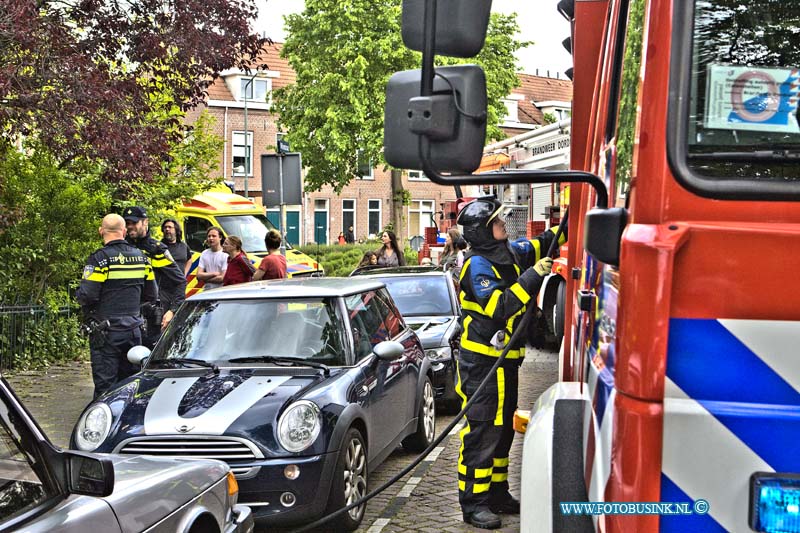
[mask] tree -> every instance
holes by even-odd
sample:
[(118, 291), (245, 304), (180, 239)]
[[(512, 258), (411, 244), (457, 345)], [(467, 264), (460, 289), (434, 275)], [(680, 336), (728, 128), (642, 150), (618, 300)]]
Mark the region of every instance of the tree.
[[(386, 82), (393, 72), (420, 67), (420, 55), (403, 46), (400, 30), (401, 0), (306, 0), (304, 13), (286, 16), (287, 40), (281, 52), (296, 73), (296, 84), (277, 90), (274, 99), (281, 124), (287, 131), (293, 148), (303, 153), (307, 190), (316, 190), (330, 184), (337, 192), (358, 175), (359, 151), (375, 165), (383, 162), (383, 114)], [(483, 66), (487, 76), (489, 140), (504, 137), (497, 124), (506, 111), (502, 101), (517, 84), (514, 51), (528, 44), (512, 38), (518, 28), (515, 15), (492, 14), (485, 46), (478, 57), (463, 62), (473, 62)], [(440, 64), (454, 64), (453, 58), (439, 58)], [(393, 190), (393, 197), (402, 191)]]
[(34, 136), (47, 142), (48, 152), (60, 169), (84, 160), (101, 165), (103, 178), (125, 188), (132, 180), (150, 180), (169, 166), (170, 151), (182, 138), (182, 112), (201, 102), (209, 85), (221, 70), (235, 66), (245, 69), (255, 58), (264, 40), (250, 33), (249, 21), (256, 16), (255, 0), (0, 0), (0, 144), (9, 145), (24, 137)]

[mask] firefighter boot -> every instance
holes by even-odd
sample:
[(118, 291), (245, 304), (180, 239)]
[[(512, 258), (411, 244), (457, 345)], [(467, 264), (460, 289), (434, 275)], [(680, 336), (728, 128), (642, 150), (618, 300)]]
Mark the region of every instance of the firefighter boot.
[(496, 514), (509, 514), (511, 515), (520, 513), (520, 501), (508, 494), (505, 499), (498, 501), (490, 501), (489, 507), (492, 512)]
[(495, 514), (487, 507), (480, 506), (470, 513), (463, 513), (463, 521), (477, 528), (484, 529), (496, 529), (501, 527), (501, 518)]

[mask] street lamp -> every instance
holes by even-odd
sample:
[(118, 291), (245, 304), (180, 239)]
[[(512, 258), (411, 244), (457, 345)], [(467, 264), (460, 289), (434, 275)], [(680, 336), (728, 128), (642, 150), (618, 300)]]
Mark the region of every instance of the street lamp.
[(248, 177), (251, 166), (250, 157), (251, 159), (251, 150), (249, 141), (248, 120), (248, 109), (247, 105), (248, 99), (248, 89), (252, 90), (253, 82), (257, 74), (253, 74), (247, 81), (243, 88), (244, 96), (244, 120), (245, 154), (244, 192), (244, 196), (249, 198), (248, 189)]

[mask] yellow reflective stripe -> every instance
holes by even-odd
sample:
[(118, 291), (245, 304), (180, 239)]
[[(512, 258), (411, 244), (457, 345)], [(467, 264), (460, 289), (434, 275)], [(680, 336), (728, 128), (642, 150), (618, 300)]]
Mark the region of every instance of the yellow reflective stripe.
[(462, 308), (468, 310), (477, 312), (481, 314), (485, 314), (484, 310), (478, 303), (468, 300), (464, 296), (464, 292), (461, 292), (459, 297)]
[(466, 483), (463, 481), (458, 480), (458, 487), (461, 492), (466, 491)]
[(473, 491), (472, 489), (473, 494), (477, 494), (489, 491), (491, 483), (480, 483), (482, 484), (475, 483), (473, 486)]
[(539, 240), (535, 240), (530, 241), (534, 249), (535, 253), (535, 257), (537, 261), (542, 258), (541, 257), (541, 244)]
[(493, 317), (498, 305), (499, 299), (503, 291), (495, 290), (490, 298), (490, 299), (486, 306), (485, 310), (485, 314), (490, 317)]
[(504, 467), (509, 465), (509, 458), (507, 457), (505, 458), (494, 458), (493, 463), (494, 467)]
[(492, 270), (495, 275), (497, 278), (501, 278), (501, 276), (500, 274), (494, 266), (492, 266)]
[(519, 283), (515, 283), (509, 288), (512, 292), (523, 304), (527, 304), (531, 297)]
[(508, 473), (507, 472), (505, 473), (494, 473), (493, 472), (491, 481), (497, 483), (495, 482), (500, 482), (507, 481), (508, 477)]
[(138, 269), (145, 268), (146, 263), (142, 263), (130, 264), (123, 264), (115, 263), (111, 264), (108, 268), (113, 270), (114, 269)]
[(497, 398), (498, 400), (496, 416), (494, 422), (495, 426), (503, 426), (503, 413), (505, 394), (505, 388), (504, 369), (500, 366), (497, 370), (497, 383), (498, 389)]
[[(492, 357), (499, 357), (503, 350), (498, 350), (491, 346), (484, 345), (467, 338), (466, 330), (461, 339), (461, 346), (466, 349), (473, 352)], [(506, 356), (506, 359), (516, 359), (520, 357), (521, 350), (509, 350)]]
[[(566, 235), (563, 231), (559, 238), (559, 243), (558, 241), (559, 246), (564, 244), (565, 243), (567, 239)], [(550, 230), (551, 231), (555, 234), (557, 233), (558, 228), (557, 226), (555, 227), (551, 227)]]
[(494, 470), (490, 467), (491, 468), (474, 469), (474, 476), (476, 479), (479, 478), (490, 477), (492, 474), (492, 470)]
[(460, 283), (463, 279), (466, 273), (471, 262), (472, 257), (468, 258), (462, 266), (462, 268), (459, 277), (459, 278)]
[(154, 274), (152, 267), (148, 264), (145, 268), (145, 278), (148, 282), (155, 279)]
[(144, 271), (121, 271), (123, 272), (110, 271), (107, 279), (143, 279), (145, 274), (144, 275)]
[(86, 278), (89, 281), (97, 282), (101, 283), (105, 281), (107, 278), (107, 272), (99, 272), (95, 271)]
[(152, 266), (156, 268), (162, 268), (172, 264), (172, 261), (163, 257), (163, 254), (162, 257), (164, 259), (160, 259), (152, 258), (151, 261)]

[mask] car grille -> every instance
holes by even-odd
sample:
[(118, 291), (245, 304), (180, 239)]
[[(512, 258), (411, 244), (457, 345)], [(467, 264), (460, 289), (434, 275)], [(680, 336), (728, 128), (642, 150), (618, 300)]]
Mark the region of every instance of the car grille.
[(238, 479), (254, 476), (259, 467), (239, 466), (230, 463), (247, 463), (263, 458), (263, 454), (252, 442), (242, 439), (232, 437), (178, 436), (168, 437), (143, 437), (126, 440), (118, 446), (114, 453), (130, 455), (144, 455), (215, 459), (227, 462)]

